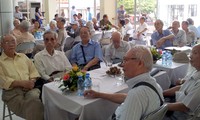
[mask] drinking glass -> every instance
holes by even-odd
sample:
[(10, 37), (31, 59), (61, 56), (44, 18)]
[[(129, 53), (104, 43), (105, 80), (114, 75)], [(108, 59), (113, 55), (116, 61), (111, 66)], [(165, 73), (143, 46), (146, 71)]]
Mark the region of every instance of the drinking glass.
[(112, 65), (113, 61), (109, 58), (104, 59), (106, 60), (106, 66), (111, 67), (112, 67)]
[(122, 74), (118, 74), (120, 75), (115, 75), (116, 81), (117, 79), (116, 85), (119, 86), (124, 84), (124, 75)]
[(100, 90), (100, 81), (92, 81), (92, 90), (96, 91), (97, 92), (101, 91)]

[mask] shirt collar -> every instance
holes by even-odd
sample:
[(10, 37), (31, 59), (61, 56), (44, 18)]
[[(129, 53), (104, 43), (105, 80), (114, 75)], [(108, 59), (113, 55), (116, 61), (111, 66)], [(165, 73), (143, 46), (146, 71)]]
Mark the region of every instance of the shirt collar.
[[(42, 54), (45, 56), (45, 55), (50, 56), (51, 56), (46, 49), (47, 48), (45, 48)], [(54, 50), (53, 56), (54, 56), (58, 54), (57, 50)]]
[[(3, 60), (9, 59), (11, 57), (9, 57), (3, 52), (1, 56)], [(15, 57), (21, 57), (23, 55), (16, 52), (15, 53)]]
[[(120, 47), (123, 47), (123, 43), (124, 42), (120, 41)], [(115, 49), (113, 48), (115, 48), (113, 43), (112, 42), (111, 48)]]
[(126, 82), (129, 88), (131, 89), (133, 86), (142, 81), (146, 81), (148, 77), (149, 79), (151, 77), (149, 73), (149, 72), (145, 73), (144, 73), (132, 78), (128, 79)]
[(191, 77), (191, 80), (199, 80), (200, 78), (200, 71), (195, 71)]
[(162, 34), (160, 34), (157, 30), (156, 34), (157, 36), (164, 35), (164, 30), (162, 30)]
[[(90, 44), (92, 45), (93, 43), (91, 39), (90, 39), (87, 45), (86, 45), (87, 47), (89, 43)], [(82, 42), (79, 43), (83, 46), (85, 46), (85, 45), (82, 44)]]

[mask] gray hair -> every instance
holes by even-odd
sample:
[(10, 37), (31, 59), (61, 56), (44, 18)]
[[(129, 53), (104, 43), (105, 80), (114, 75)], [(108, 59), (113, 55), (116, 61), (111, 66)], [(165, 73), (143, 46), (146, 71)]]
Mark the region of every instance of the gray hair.
[(58, 34), (56, 32), (52, 31), (47, 31), (43, 34), (43, 38), (45, 41), (45, 35), (48, 34), (53, 34), (54, 38), (57, 39), (58, 39)]
[[(157, 19), (156, 22), (159, 21), (160, 22), (163, 27), (164, 25), (164, 24), (162, 20), (161, 19)], [(154, 22), (154, 24), (155, 24), (155, 23)]]
[(61, 17), (59, 17), (58, 20), (62, 22), (64, 25), (66, 22), (65, 18)]
[(57, 23), (55, 20), (52, 20), (51, 19), (50, 24), (54, 24), (56, 27)]
[(29, 22), (25, 20), (21, 22), (20, 25), (20, 26), (23, 30), (28, 31), (29, 29)]
[(134, 46), (132, 49), (131, 47), (131, 52), (134, 54), (137, 59), (142, 61), (143, 62), (145, 67), (146, 67), (148, 71), (151, 71), (153, 64), (153, 58), (149, 48), (145, 46), (141, 45), (138, 45)]

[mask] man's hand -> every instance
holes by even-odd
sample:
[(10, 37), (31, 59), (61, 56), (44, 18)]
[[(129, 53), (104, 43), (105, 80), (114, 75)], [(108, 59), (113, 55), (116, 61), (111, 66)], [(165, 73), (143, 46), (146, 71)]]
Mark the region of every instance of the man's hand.
[(25, 81), (21, 81), (21, 84), (24, 89), (28, 89), (29, 90), (33, 89), (35, 84), (35, 80), (27, 80), (29, 81), (23, 80)]
[(84, 92), (84, 97), (91, 98), (98, 98), (100, 93), (92, 90), (87, 90), (85, 91)]
[(165, 43), (165, 39), (163, 38), (162, 38), (158, 40), (156, 44), (156, 47), (159, 48)]

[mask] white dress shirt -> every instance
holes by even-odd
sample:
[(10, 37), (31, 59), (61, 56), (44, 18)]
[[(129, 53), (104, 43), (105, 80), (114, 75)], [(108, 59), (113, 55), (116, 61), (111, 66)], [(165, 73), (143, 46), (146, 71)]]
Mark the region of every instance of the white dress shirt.
[(63, 71), (67, 68), (71, 68), (71, 65), (69, 61), (65, 55), (64, 52), (58, 51), (59, 50), (54, 50), (54, 54), (52, 56), (48, 53), (46, 49), (45, 49), (41, 51), (35, 55), (34, 60), (35, 65), (39, 73), (43, 79), (47, 80), (51, 77), (49, 76), (52, 72), (57, 71)]

